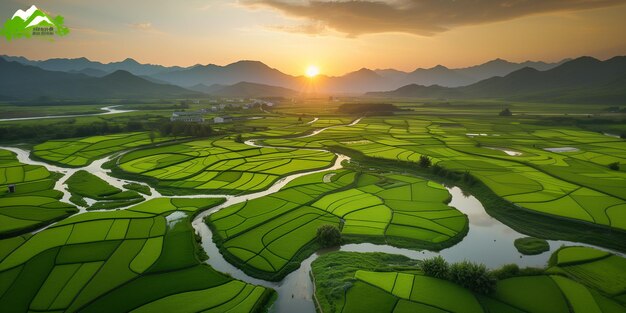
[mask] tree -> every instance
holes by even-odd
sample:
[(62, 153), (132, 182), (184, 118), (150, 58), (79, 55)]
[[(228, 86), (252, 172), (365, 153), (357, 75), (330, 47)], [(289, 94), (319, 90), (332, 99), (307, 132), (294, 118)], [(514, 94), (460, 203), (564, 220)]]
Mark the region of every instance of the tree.
[(463, 262), (455, 263), (450, 266), (449, 273), (449, 280), (461, 286), (481, 294), (491, 294), (495, 289), (497, 280), (494, 274), (489, 271), (484, 264), (478, 264), (464, 260)]
[(421, 155), (419, 159), (419, 166), (423, 168), (427, 168), (431, 166), (432, 165), (432, 161), (429, 157), (425, 155)]
[(320, 226), (317, 230), (317, 239), (319, 243), (322, 247), (332, 247), (340, 245), (341, 241), (341, 234), (339, 230), (336, 226), (327, 224)]
[(618, 162), (612, 162), (614, 163), (610, 163), (608, 166), (611, 170), (618, 171), (620, 170), (620, 163)]
[(155, 143), (154, 142), (156, 135), (154, 131), (155, 130), (152, 130), (149, 132), (149, 136), (151, 143)]
[(437, 256), (437, 257), (425, 259), (422, 262), (420, 267), (426, 276), (430, 276), (436, 278), (443, 279), (447, 279), (449, 274), (449, 265), (447, 261), (441, 256)]
[(234, 141), (238, 143), (242, 143), (244, 142), (243, 138), (241, 134), (237, 134), (237, 135), (234, 140)]
[(500, 112), (499, 115), (500, 116), (511, 116), (513, 115), (509, 108), (506, 108)]

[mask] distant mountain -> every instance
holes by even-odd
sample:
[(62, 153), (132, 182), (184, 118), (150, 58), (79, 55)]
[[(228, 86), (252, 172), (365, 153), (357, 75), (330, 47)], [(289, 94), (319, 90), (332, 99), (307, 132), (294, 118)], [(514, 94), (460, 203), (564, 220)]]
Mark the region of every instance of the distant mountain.
[(75, 73), (84, 74), (88, 76), (97, 77), (102, 77), (107, 75), (108, 73), (104, 71), (96, 69), (90, 68), (85, 68), (81, 70), (71, 70), (67, 72), (70, 73)]
[(175, 98), (200, 96), (200, 93), (176, 86), (153, 83), (130, 73), (126, 71), (119, 70), (100, 78), (88, 76), (80, 73), (71, 73), (56, 71), (48, 71), (34, 66), (24, 65), (17, 62), (10, 62), (0, 58), (0, 95), (16, 99), (31, 100), (43, 97), (56, 100), (73, 99), (121, 99), (144, 98)]
[(626, 57), (620, 56), (605, 61), (601, 61), (590, 57), (582, 57), (564, 63), (551, 69), (543, 71), (528, 67), (518, 70), (503, 77), (492, 77), (471, 85), (463, 87), (451, 88), (435, 86), (428, 87), (412, 84), (387, 92), (371, 92), (366, 95), (378, 97), (451, 98), (499, 98), (515, 100), (548, 101), (579, 103), (626, 103)]
[(22, 57), (6, 56), (0, 56), (8, 61), (15, 61), (27, 65), (36, 66), (48, 71), (79, 72), (88, 69), (101, 71), (107, 73), (111, 73), (118, 70), (124, 70), (136, 75), (148, 75), (181, 69), (181, 67), (166, 67), (161, 65), (145, 64), (141, 64), (133, 59), (129, 58), (119, 62), (103, 63), (90, 60), (86, 58), (55, 58), (42, 61), (33, 61)]
[(249, 61), (245, 60), (222, 66), (212, 64), (206, 65), (197, 65), (193, 67), (164, 72), (152, 75), (151, 76), (164, 81), (181, 86), (193, 86), (199, 84), (209, 86), (214, 84), (229, 85), (244, 81), (248, 82), (286, 87), (294, 87), (297, 83), (296, 78), (292, 76), (285, 74), (258, 61)]
[(210, 94), (223, 88), (228, 87), (227, 85), (214, 84), (210, 86), (207, 86), (203, 84), (198, 84), (187, 88), (187, 89), (196, 91), (208, 94)]
[(299, 93), (293, 90), (281, 87), (245, 82), (241, 82), (239, 83), (221, 88), (215, 91), (210, 92), (211, 95), (225, 97), (242, 97), (246, 98), (261, 97), (293, 97), (298, 95)]
[(167, 67), (159, 65), (141, 64), (132, 59), (104, 64), (83, 58), (71, 59), (53, 59), (42, 61), (33, 61), (20, 57), (1, 56), (6, 59), (48, 70), (71, 72), (91, 71), (83, 73), (95, 77), (93, 70), (109, 73), (119, 70), (125, 70), (153, 82), (166, 83), (185, 87), (194, 86), (198, 87), (216, 85), (228, 86), (242, 81), (281, 87), (308, 92), (332, 94), (359, 94), (374, 90), (389, 90), (412, 84), (428, 86), (435, 85), (446, 87), (454, 87), (470, 85), (479, 81), (496, 76), (503, 76), (525, 67), (530, 67), (539, 70), (548, 70), (562, 63), (529, 62), (515, 63), (498, 59), (479, 65), (465, 68), (451, 69), (441, 65), (426, 69), (419, 68), (411, 72), (405, 72), (393, 69), (372, 70), (365, 68), (339, 76), (317, 76), (312, 82), (308, 77), (288, 75), (268, 66), (261, 62), (245, 60), (222, 66), (212, 64), (187, 67)]

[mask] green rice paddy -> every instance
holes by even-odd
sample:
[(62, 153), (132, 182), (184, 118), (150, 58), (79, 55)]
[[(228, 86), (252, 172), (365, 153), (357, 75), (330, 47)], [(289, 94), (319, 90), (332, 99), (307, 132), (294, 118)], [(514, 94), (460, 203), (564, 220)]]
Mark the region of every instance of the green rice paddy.
[[(139, 133), (127, 133), (79, 138), (75, 138), (64, 140), (52, 140), (35, 146), (33, 150), (33, 155), (39, 158), (49, 162), (70, 167), (80, 167), (88, 165), (95, 160), (107, 155), (124, 150), (152, 143), (149, 134), (144, 131)], [(155, 143), (172, 139), (169, 138), (158, 137), (154, 139)]]
[(362, 174), (346, 170), (307, 175), (296, 179), (276, 193), (225, 208), (209, 216), (206, 221), (214, 232), (214, 239), (227, 257), (252, 275), (273, 279), (283, 276), (311, 252), (311, 247), (315, 247), (316, 229), (325, 224), (340, 226), (344, 240), (384, 242), (398, 246), (439, 248), (453, 243), (467, 230), (467, 217), (455, 209), (446, 205), (450, 198), (447, 190), (440, 185), (417, 177), (395, 174)]
[[(621, 296), (610, 295), (589, 281), (590, 277), (568, 275), (549, 269), (546, 274), (529, 276), (519, 275), (499, 280), (493, 293), (486, 295), (476, 294), (452, 282), (422, 275), (418, 267), (412, 265), (398, 256), (379, 254), (365, 254), (345, 252), (335, 252), (321, 257), (314, 262), (312, 267), (317, 289), (316, 297), (325, 312), (453, 312), (457, 313), (508, 312), (552, 313), (591, 312), (626, 312)], [(590, 254), (575, 247), (568, 247), (560, 250), (575, 249), (574, 254)], [(331, 263), (337, 267), (332, 275), (325, 274)], [(343, 280), (343, 290), (328, 287), (341, 285)], [(610, 257), (625, 262), (624, 258), (612, 255)], [(346, 276), (352, 274), (353, 280), (346, 280)]]
[[(123, 191), (110, 185), (105, 181), (94, 175), (84, 170), (79, 170), (67, 179), (66, 183), (73, 196), (81, 197), (81, 199), (88, 198), (99, 201), (92, 205), (89, 209), (112, 209), (131, 205), (142, 201), (145, 199), (135, 191), (129, 190)], [(81, 200), (76, 201), (81, 203)]]
[[(14, 153), (9, 151), (0, 149), (0, 238), (23, 233), (34, 230), (50, 223), (68, 216), (79, 211), (73, 206), (59, 201), (62, 196), (62, 192), (53, 189), (57, 178), (44, 167), (19, 163)], [(8, 185), (15, 185), (15, 193), (9, 193)]]
[(131, 174), (141, 179), (157, 182), (157, 188), (169, 188), (173, 190), (184, 190), (196, 193), (242, 193), (262, 190), (267, 188), (281, 177), (294, 173), (328, 167), (333, 163), (335, 158), (334, 154), (324, 151), (266, 148), (259, 148), (236, 142), (231, 138), (197, 140), (163, 147), (140, 149), (125, 154), (118, 160), (119, 168), (125, 174)]
[(336, 146), (350, 149), (371, 157), (408, 162), (417, 162), (422, 154), (431, 157), (436, 164), (450, 170), (462, 172), (467, 171), (482, 182), (498, 196), (519, 206), (538, 213), (594, 224), (626, 231), (626, 205), (626, 172), (610, 170), (606, 165), (615, 162), (626, 164), (626, 141), (578, 129), (567, 129), (493, 118), (443, 118), (433, 117), (423, 118), (412, 116), (408, 118), (395, 117), (383, 118), (373, 117), (364, 119), (354, 126), (330, 128), (316, 136), (300, 138), (266, 139), (265, 143), (276, 146), (280, 145), (319, 148)]
[(184, 312), (209, 311), (222, 312), (230, 309), (243, 312), (250, 312), (263, 306), (270, 293), (268, 289), (247, 284), (219, 273), (197, 260), (194, 252), (197, 248), (189, 218), (197, 212), (221, 203), (223, 199), (177, 199), (157, 198), (122, 211), (85, 213), (64, 220), (32, 236), (15, 237), (0, 241), (0, 307), (7, 312), (41, 311), (50, 312), (126, 312), (134, 310), (138, 312), (171, 311)]

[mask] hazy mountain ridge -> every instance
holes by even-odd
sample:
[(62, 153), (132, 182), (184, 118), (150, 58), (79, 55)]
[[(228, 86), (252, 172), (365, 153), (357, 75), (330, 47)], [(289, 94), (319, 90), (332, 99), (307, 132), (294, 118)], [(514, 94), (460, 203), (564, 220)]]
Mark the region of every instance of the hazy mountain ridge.
[(140, 98), (173, 98), (195, 96), (202, 96), (197, 92), (188, 90), (178, 86), (159, 84), (154, 83), (123, 70), (119, 70), (102, 77), (94, 77), (79, 73), (70, 73), (59, 71), (49, 71), (37, 67), (4, 60), (0, 57), (0, 95), (10, 98), (28, 100), (44, 97), (54, 99), (117, 99)]
[[(5, 59), (39, 67), (48, 70), (71, 72), (83, 72), (87, 74), (93, 74), (93, 70), (111, 73), (117, 70), (125, 70), (136, 75), (144, 75), (146, 79), (152, 78), (158, 82), (164, 82), (187, 88), (199, 85), (210, 86), (215, 84), (222, 85), (230, 85), (242, 82), (249, 82), (305, 91), (309, 82), (308, 77), (288, 75), (259, 61), (244, 60), (223, 66), (213, 64), (203, 65), (198, 64), (188, 67), (168, 67), (150, 64), (142, 64), (130, 58), (120, 62), (102, 63), (89, 60), (85, 58), (65, 59), (51, 59), (43, 61), (32, 61), (22, 57), (1, 56)], [(541, 70), (546, 70), (562, 63), (529, 62), (517, 63), (510, 62), (500, 59), (496, 59), (482, 64), (466, 68), (452, 69), (439, 65), (428, 69), (419, 68), (411, 72), (405, 72), (393, 69), (373, 70), (365, 68), (339, 76), (332, 76), (320, 75), (315, 78), (315, 90), (320, 93), (353, 94), (359, 94), (374, 90), (388, 90), (411, 84), (429, 85), (438, 85), (446, 87), (455, 87), (473, 84), (481, 80), (495, 76), (503, 76), (521, 68), (528, 66)], [(84, 71), (91, 68), (91, 73)]]
[(503, 77), (492, 77), (468, 86), (454, 88), (435, 86), (428, 87), (412, 84), (388, 92), (370, 92), (365, 95), (377, 97), (447, 98), (501, 98), (515, 100), (598, 103), (622, 103), (626, 101), (626, 56), (618, 56), (605, 61), (601, 61), (590, 57), (581, 57), (564, 63), (556, 67), (543, 71), (528, 67), (522, 68)]

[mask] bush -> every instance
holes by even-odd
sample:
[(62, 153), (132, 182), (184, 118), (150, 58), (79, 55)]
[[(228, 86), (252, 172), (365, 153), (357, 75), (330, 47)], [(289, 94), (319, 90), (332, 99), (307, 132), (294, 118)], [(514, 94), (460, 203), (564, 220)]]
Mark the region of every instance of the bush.
[(441, 279), (447, 279), (449, 274), (449, 265), (445, 259), (440, 256), (432, 258), (424, 259), (421, 264), (421, 268), (425, 275)]
[(236, 136), (234, 141), (238, 143), (242, 143), (244, 142), (243, 138), (241, 134), (239, 134)]
[(317, 239), (319, 243), (322, 247), (332, 247), (340, 245), (341, 241), (341, 233), (337, 227), (333, 225), (321, 225), (317, 230)]
[(520, 270), (519, 266), (516, 264), (507, 264), (496, 270), (492, 272), (494, 275), (498, 280), (502, 280), (507, 278), (519, 276)]
[(419, 166), (423, 168), (427, 168), (431, 166), (432, 165), (432, 161), (429, 157), (425, 155), (421, 155), (419, 159)]
[(513, 115), (509, 108), (506, 108), (500, 112), (499, 115), (500, 116), (511, 116)]
[(489, 272), (484, 264), (478, 264), (467, 261), (462, 261), (464, 262), (455, 263), (450, 266), (449, 273), (449, 280), (457, 284), (480, 294), (490, 294), (495, 290), (496, 282), (497, 282), (495, 276), (490, 272)]
[(620, 170), (620, 166), (619, 162), (614, 162), (612, 163), (611, 163), (607, 166), (612, 170), (618, 171)]

